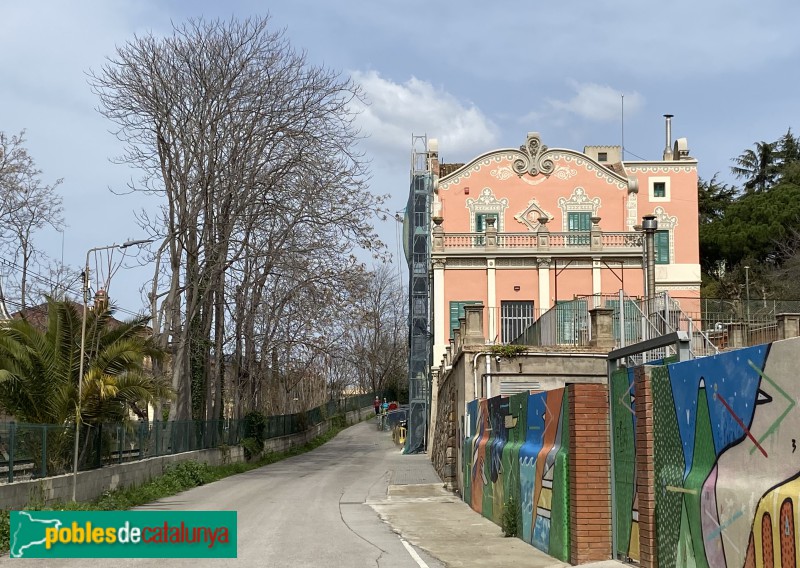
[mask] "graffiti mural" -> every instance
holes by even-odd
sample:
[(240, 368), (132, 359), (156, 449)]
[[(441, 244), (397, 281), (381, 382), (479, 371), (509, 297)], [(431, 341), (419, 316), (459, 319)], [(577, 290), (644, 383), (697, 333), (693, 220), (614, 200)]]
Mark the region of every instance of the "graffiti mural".
[[(797, 567), (798, 531), (798, 497), (800, 493), (800, 454), (797, 450), (797, 438), (800, 434), (800, 414), (796, 407), (800, 392), (797, 368), (800, 339), (791, 339), (694, 360), (650, 369), (649, 378), (653, 393), (653, 424), (656, 498), (656, 528), (659, 566), (727, 568)], [(611, 382), (616, 395), (624, 384), (620, 378)], [(618, 494), (616, 508), (622, 507)], [(620, 458), (615, 446), (615, 461)], [(615, 429), (615, 444), (619, 437)]]
[(615, 484), (617, 547), (616, 554), (618, 558), (629, 559), (637, 562), (640, 560), (639, 549), (638, 504), (636, 493), (636, 469), (635, 465), (636, 455), (635, 432), (636, 426), (634, 372), (644, 369), (622, 369), (615, 371), (611, 378), (610, 396), (612, 407), (612, 425)]
[(569, 554), (569, 525), (568, 450), (569, 427), (566, 390), (558, 389), (534, 394), (522, 393), (509, 397), (498, 397), (474, 401), (468, 405), (468, 424), (474, 425), (463, 445), (465, 500), (475, 510), (498, 524), (502, 523), (503, 509), (513, 500), (519, 505), (518, 528), (522, 539), (554, 557), (567, 561)]

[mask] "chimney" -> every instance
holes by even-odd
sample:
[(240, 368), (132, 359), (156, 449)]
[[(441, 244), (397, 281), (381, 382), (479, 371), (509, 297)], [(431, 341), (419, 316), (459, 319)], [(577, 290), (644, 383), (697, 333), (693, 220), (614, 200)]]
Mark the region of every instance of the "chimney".
[(102, 312), (108, 309), (108, 297), (107, 293), (104, 288), (101, 287), (96, 293), (94, 299), (94, 305), (96, 313)]
[(663, 157), (664, 161), (670, 161), (674, 160), (674, 155), (672, 145), (671, 118), (672, 119), (674, 115), (670, 114), (664, 114), (666, 130), (666, 143), (664, 152)]

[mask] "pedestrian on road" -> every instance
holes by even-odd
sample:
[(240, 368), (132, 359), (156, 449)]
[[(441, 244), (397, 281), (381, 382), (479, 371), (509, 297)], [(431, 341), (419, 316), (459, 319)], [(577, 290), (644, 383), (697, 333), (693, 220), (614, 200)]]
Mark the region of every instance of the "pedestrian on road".
[(373, 404), (374, 408), (374, 412), (376, 416), (379, 414), (380, 408), (380, 404), (381, 406), (380, 400), (378, 396), (376, 396)]

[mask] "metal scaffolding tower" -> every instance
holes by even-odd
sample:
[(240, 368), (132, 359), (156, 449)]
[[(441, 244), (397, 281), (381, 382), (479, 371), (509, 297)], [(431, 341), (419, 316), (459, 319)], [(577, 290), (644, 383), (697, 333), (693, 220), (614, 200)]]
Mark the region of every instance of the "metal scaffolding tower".
[(409, 400), (408, 426), (405, 449), (405, 453), (416, 453), (425, 451), (429, 408), (432, 353), (431, 339), (430, 254), (430, 216), (433, 182), (428, 155), (427, 136), (412, 136), (412, 150), (411, 181), (405, 221), (406, 229), (405, 251), (409, 267), (409, 358), (408, 362)]

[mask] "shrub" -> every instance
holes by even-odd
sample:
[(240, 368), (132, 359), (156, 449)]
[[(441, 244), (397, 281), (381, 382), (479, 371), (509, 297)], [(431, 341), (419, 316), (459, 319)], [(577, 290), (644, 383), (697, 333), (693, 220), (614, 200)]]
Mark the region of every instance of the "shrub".
[(308, 415), (306, 411), (302, 411), (297, 414), (298, 432), (305, 432), (309, 426), (309, 422)]
[(263, 443), (265, 436), (265, 430), (267, 422), (267, 417), (262, 413), (258, 411), (251, 411), (244, 416), (244, 432), (245, 438), (253, 438), (258, 442)]
[(519, 535), (519, 528), (520, 506), (519, 501), (512, 496), (506, 501), (502, 515), (502, 530), (505, 537), (515, 537)]
[(211, 470), (209, 464), (193, 461), (184, 461), (168, 467), (165, 472), (165, 476), (174, 478), (175, 483), (182, 487), (189, 488), (199, 486), (208, 482), (211, 478)]
[(244, 449), (245, 457), (248, 461), (253, 459), (257, 459), (263, 451), (263, 441), (260, 441), (253, 437), (244, 438), (241, 442), (241, 445)]
[(496, 355), (507, 358), (513, 358), (524, 353), (527, 349), (527, 347), (523, 345), (505, 344), (503, 345), (493, 345), (491, 348), (491, 352)]

